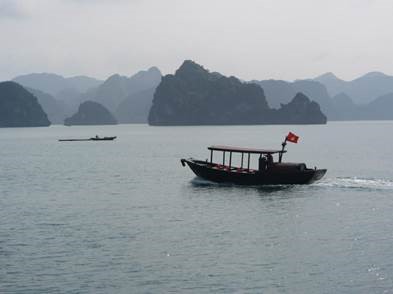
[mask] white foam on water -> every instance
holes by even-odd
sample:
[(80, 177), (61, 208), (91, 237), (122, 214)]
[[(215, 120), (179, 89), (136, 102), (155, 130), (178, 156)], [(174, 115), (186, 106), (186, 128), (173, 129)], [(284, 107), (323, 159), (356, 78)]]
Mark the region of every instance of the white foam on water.
[(350, 177), (339, 177), (337, 178), (325, 179), (319, 182), (313, 184), (313, 186), (326, 187), (340, 188), (347, 189), (355, 189), (378, 190), (393, 190), (393, 180), (383, 179), (364, 178)]
[(218, 183), (204, 179), (199, 177), (197, 177), (193, 178), (190, 182), (191, 184), (204, 186), (204, 185), (208, 186), (213, 185), (219, 185), (219, 183)]
[[(393, 190), (393, 180), (383, 179), (364, 178), (352, 177), (339, 177), (335, 178), (327, 178), (309, 185), (278, 185), (254, 186), (257, 187), (277, 187), (293, 187), (300, 186), (304, 188), (308, 186), (314, 187), (325, 188), (352, 189), (364, 190), (368, 190), (372, 191), (379, 190), (388, 191)], [(192, 185), (199, 186), (218, 186), (216, 187), (225, 186), (238, 186), (233, 184), (227, 183), (217, 183), (210, 181), (197, 177), (196, 177), (190, 181)]]

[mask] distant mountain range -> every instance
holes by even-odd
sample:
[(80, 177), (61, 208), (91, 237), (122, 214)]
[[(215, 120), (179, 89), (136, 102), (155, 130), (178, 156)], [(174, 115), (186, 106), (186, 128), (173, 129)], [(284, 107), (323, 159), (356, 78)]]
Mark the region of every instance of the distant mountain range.
[(318, 82), (310, 80), (299, 80), (294, 82), (290, 82), (279, 80), (267, 80), (257, 81), (255, 80), (251, 83), (255, 83), (263, 88), (269, 105), (274, 108), (279, 108), (282, 104), (286, 104), (290, 102), (295, 95), (300, 92), (319, 104), (322, 110), (329, 118), (334, 112), (334, 107), (330, 97), (324, 85)]
[(335, 104), (341, 106), (337, 110), (336, 117), (340, 120), (393, 120), (393, 93), (386, 94), (379, 97), (368, 103), (364, 104), (355, 104), (350, 97), (343, 93), (341, 93), (332, 98)]
[[(161, 81), (161, 73), (157, 67), (152, 67), (145, 71), (141, 71), (130, 77), (121, 76), (117, 74), (111, 76), (96, 88), (92, 89), (80, 97), (82, 101), (90, 100), (95, 101), (105, 106), (110, 111), (115, 114), (118, 110), (118, 106), (124, 101), (136, 94), (148, 90), (155, 89)], [(147, 97), (142, 101), (137, 101), (141, 103), (145, 102), (148, 107), (150, 107), (153, 96)], [(123, 107), (131, 105), (123, 104)], [(145, 112), (145, 117), (147, 117), (147, 112)], [(144, 120), (140, 122), (146, 122), (146, 118)]]
[(345, 81), (340, 79), (332, 73), (327, 73), (312, 79), (323, 84), (332, 98), (333, 108), (328, 116), (332, 119), (345, 120), (380, 120), (393, 119), (393, 77), (380, 72), (370, 72), (362, 76), (351, 81)]
[(102, 83), (100, 80), (93, 78), (85, 76), (78, 76), (67, 78), (56, 74), (50, 73), (33, 73), (31, 74), (23, 75), (15, 77), (13, 80), (23, 86), (36, 89), (49, 94), (56, 97), (60, 93), (67, 90), (71, 89), (79, 93), (83, 93), (92, 88), (96, 87)]
[(370, 72), (362, 76), (351, 81), (346, 81), (342, 80), (337, 77), (332, 73), (326, 73), (313, 79), (315, 81), (317, 81), (325, 85), (329, 93), (332, 97), (340, 93), (344, 93), (350, 97), (355, 103), (359, 104), (363, 104), (368, 103), (381, 96), (389, 93), (393, 93), (393, 77), (380, 72)]
[(283, 103), (287, 103), (295, 93), (302, 92), (312, 100), (318, 102), (322, 110), (327, 116), (329, 120), (355, 120), (378, 119), (393, 119), (393, 111), (391, 114), (387, 113), (386, 108), (393, 104), (393, 100), (390, 101), (393, 91), (393, 77), (377, 72), (371, 72), (363, 76), (352, 81), (344, 81), (338, 78), (333, 73), (327, 73), (314, 79), (302, 80), (297, 80), (293, 82), (274, 80), (250, 81), (258, 84), (265, 90), (266, 98), (270, 106), (276, 108)]
[(161, 73), (157, 67), (152, 67), (147, 70), (141, 71), (130, 77), (121, 76), (117, 74), (111, 76), (104, 81), (82, 76), (78, 77), (67, 78), (54, 74), (32, 74), (16, 77), (14, 80), (25, 87), (38, 98), (42, 106), (52, 122), (56, 124), (63, 124), (65, 118), (74, 114), (78, 111), (80, 104), (86, 101), (95, 101), (107, 108), (117, 119), (120, 123), (146, 123), (149, 110), (152, 103), (154, 91), (161, 80)]
[(47, 114), (48, 118), (52, 124), (63, 124), (67, 113), (69, 113), (68, 108), (64, 102), (56, 100), (53, 96), (49, 94), (36, 89), (31, 88), (27, 87), (23, 87), (28, 91), (35, 96), (45, 112)]
[(147, 123), (148, 114), (151, 107), (156, 87), (130, 94), (119, 104), (115, 112), (116, 117), (120, 123)]
[[(202, 102), (197, 99), (190, 99), (188, 90), (183, 87), (195, 87), (185, 74), (181, 78), (183, 84), (174, 82), (179, 77), (178, 74), (166, 76), (161, 83), (162, 75), (158, 68), (152, 67), (147, 70), (141, 71), (129, 77), (114, 74), (104, 81), (86, 76), (79, 76), (67, 78), (56, 74), (48, 73), (35, 73), (15, 77), (14, 81), (23, 86), (38, 99), (39, 103), (50, 121), (55, 124), (63, 124), (66, 117), (70, 117), (78, 112), (80, 104), (86, 101), (97, 102), (106, 108), (115, 118), (120, 123), (146, 123), (150, 112), (153, 120), (157, 106), (161, 103), (163, 98), (156, 100), (154, 108), (151, 113), (154, 94), (162, 97), (164, 90), (168, 91), (167, 96), (171, 95), (183, 103), (189, 103), (188, 107), (204, 107), (194, 104)], [(393, 119), (393, 77), (380, 72), (371, 72), (351, 81), (345, 81), (339, 78), (332, 73), (327, 73), (315, 78), (291, 82), (279, 80), (255, 80), (248, 82), (259, 85), (263, 89), (264, 97), (269, 108), (278, 110), (285, 109), (284, 105), (288, 105), (299, 92), (318, 104), (329, 120), (364, 120)], [(217, 72), (209, 72), (208, 84), (200, 78), (201, 88), (196, 88), (199, 92), (204, 86), (206, 98), (218, 104), (219, 100), (232, 99), (233, 91), (241, 93), (243, 87), (249, 91), (258, 91), (244, 86), (239, 86), (233, 77), (228, 78)], [(235, 107), (245, 108), (256, 105), (250, 97), (231, 105)], [(230, 120), (229, 108), (226, 119)], [(199, 111), (195, 110), (194, 114), (190, 113), (186, 115), (195, 115)], [(205, 69), (199, 71), (202, 77)], [(156, 93), (157, 86), (161, 90)], [(181, 74), (184, 68), (179, 68)], [(212, 109), (206, 109), (208, 114)], [(264, 112), (264, 118), (269, 116)], [(229, 89), (224, 91), (225, 85)], [(194, 92), (198, 96), (202, 93)], [(281, 116), (276, 113), (275, 117)]]

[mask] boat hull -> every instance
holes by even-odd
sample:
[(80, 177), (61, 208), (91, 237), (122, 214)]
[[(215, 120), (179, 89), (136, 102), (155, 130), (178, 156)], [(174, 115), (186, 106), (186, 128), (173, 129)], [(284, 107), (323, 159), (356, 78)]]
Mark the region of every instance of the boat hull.
[(117, 138), (118, 137), (114, 136), (112, 137), (102, 137), (104, 138), (97, 137), (93, 137), (89, 139), (92, 141), (109, 141), (113, 140)]
[(111, 141), (117, 138), (116, 136), (112, 137), (104, 137), (102, 138), (98, 137), (94, 137), (86, 139), (60, 139), (57, 141), (62, 142), (67, 142), (84, 141)]
[(292, 168), (273, 168), (262, 171), (249, 170), (225, 167), (220, 169), (217, 165), (202, 161), (191, 159), (182, 159), (181, 161), (183, 165), (187, 164), (196, 175), (202, 178), (213, 182), (222, 183), (231, 183), (241, 185), (275, 185), (298, 184), (310, 184), (322, 178), (325, 174), (327, 170), (325, 169), (310, 169), (296, 170)]

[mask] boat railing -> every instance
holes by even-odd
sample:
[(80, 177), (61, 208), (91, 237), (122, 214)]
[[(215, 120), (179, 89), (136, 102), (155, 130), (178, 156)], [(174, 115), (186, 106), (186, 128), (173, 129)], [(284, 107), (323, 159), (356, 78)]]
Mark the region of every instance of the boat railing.
[[(272, 154), (279, 154), (279, 162), (281, 162), (282, 154), (286, 152), (285, 150), (268, 150), (264, 149), (244, 148), (237, 147), (221, 146), (211, 146), (207, 148), (210, 150), (210, 164), (214, 165), (219, 163), (213, 163), (213, 152), (216, 151), (222, 152), (222, 166), (226, 166), (226, 156), (229, 152), (229, 162), (228, 169), (234, 168), (238, 168), (242, 169), (255, 171), (250, 168), (251, 158), (251, 154), (258, 154), (260, 159), (262, 156), (266, 156), (272, 159), (268, 160), (267, 166), (272, 165), (273, 161)], [(233, 153), (241, 154), (240, 167), (232, 166)]]
[(257, 171), (255, 169), (239, 167), (226, 165), (213, 163), (210, 163), (212, 168), (219, 170), (236, 172), (238, 173), (242, 172), (247, 173), (253, 173)]

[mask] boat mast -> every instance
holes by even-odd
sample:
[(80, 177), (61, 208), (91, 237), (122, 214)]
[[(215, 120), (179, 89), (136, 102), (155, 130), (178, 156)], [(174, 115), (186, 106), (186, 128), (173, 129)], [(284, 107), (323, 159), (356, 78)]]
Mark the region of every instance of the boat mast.
[(282, 149), (280, 153), (279, 154), (279, 163), (283, 162), (282, 161), (282, 157), (284, 152), (285, 152), (285, 148), (287, 144), (286, 141), (287, 143), (287, 137), (286, 135), (284, 142), (282, 142)]

